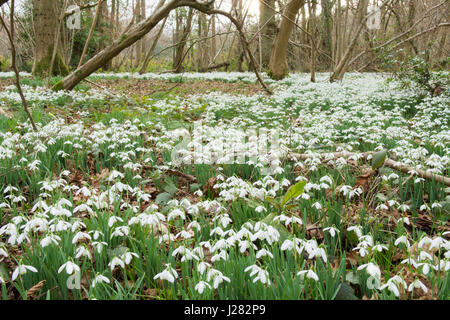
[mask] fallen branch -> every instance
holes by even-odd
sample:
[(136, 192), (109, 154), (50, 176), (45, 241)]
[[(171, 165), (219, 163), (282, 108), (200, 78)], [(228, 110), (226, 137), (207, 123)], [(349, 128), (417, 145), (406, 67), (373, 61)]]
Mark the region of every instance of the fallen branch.
[[(196, 182), (197, 180), (198, 179), (194, 176), (184, 173), (183, 172), (170, 169), (165, 169), (164, 171), (168, 172), (170, 174), (184, 178), (190, 181), (191, 182)], [(146, 165), (142, 168), (149, 170), (161, 170), (161, 168), (154, 167), (149, 165)]]
[[(438, 175), (433, 173), (407, 166), (388, 158), (387, 158), (384, 163), (385, 166), (403, 173), (408, 174), (414, 173), (418, 176), (425, 179), (430, 180), (434, 180), (441, 183), (445, 184), (446, 186), (450, 186), (450, 178), (442, 175)], [(358, 154), (350, 152), (337, 152), (333, 153), (309, 154), (301, 154), (293, 153), (290, 155), (299, 160), (304, 160), (318, 156), (325, 159), (330, 160), (340, 158), (348, 158), (353, 156), (357, 156)], [(366, 152), (358, 155), (363, 159), (367, 159), (368, 156), (373, 154), (375, 152)]]
[(221, 63), (213, 65), (208, 67), (202, 68), (199, 69), (198, 72), (206, 72), (211, 70), (218, 69), (224, 67), (230, 66), (230, 62), (223, 62), (225, 63)]

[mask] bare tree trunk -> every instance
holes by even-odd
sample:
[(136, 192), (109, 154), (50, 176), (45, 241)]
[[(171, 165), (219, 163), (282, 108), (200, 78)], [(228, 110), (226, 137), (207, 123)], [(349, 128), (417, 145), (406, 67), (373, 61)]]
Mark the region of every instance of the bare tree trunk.
[(275, 40), (273, 48), (269, 65), (270, 70), (269, 74), (272, 79), (279, 80), (284, 78), (287, 74), (288, 70), (286, 62), (287, 47), (292, 30), (294, 26), (294, 21), (297, 14), (299, 10), (304, 4), (306, 0), (291, 0), (286, 7), (280, 24), (279, 31)]
[(98, 4), (97, 5), (95, 14), (89, 31), (88, 37), (85, 43), (81, 56), (79, 61), (78, 68), (82, 65), (88, 46), (93, 34), (94, 28), (96, 24), (98, 17), (100, 13), (100, 8), (104, 0), (98, 0)]
[(309, 31), (311, 35), (310, 38), (310, 44), (311, 48), (310, 53), (310, 66), (311, 82), (315, 82), (316, 60), (316, 49), (314, 45), (314, 39), (316, 32), (315, 20), (316, 18), (316, 10), (317, 0), (310, 0), (312, 1), (307, 5), (309, 5), (310, 21), (310, 27), (311, 25), (310, 31)]
[(359, 5), (358, 16), (355, 23), (356, 25), (356, 31), (352, 40), (347, 49), (345, 53), (337, 65), (334, 71), (330, 77), (330, 82), (333, 82), (337, 80), (342, 80), (350, 61), (351, 55), (357, 43), (357, 41), (365, 25), (367, 8), (369, 0), (362, 0), (357, 4)]
[(14, 10), (15, 4), (14, 0), (12, 0), (10, 11), (10, 27), (9, 31), (3, 19), (0, 14), (0, 21), (4, 28), (7, 34), (10, 43), (11, 49), (11, 62), (15, 75), (15, 85), (21, 98), (22, 103), (25, 111), (31, 123), (33, 130), (37, 132), (37, 128), (30, 112), (20, 84), (20, 78), (19, 71), (16, 65), (16, 51), (14, 43)]
[(165, 24), (167, 20), (167, 16), (163, 21), (161, 26), (153, 41), (152, 45), (148, 51), (147, 52), (144, 61), (140, 70), (139, 71), (140, 74), (143, 74), (147, 68), (150, 60), (151, 55), (157, 44), (162, 34)]
[[(185, 56), (185, 52), (186, 42), (188, 38), (191, 31), (194, 12), (192, 8), (189, 8), (186, 24), (184, 27), (182, 34), (176, 40), (178, 44), (175, 49), (175, 55), (173, 63), (173, 68), (174, 72), (178, 73), (182, 72), (183, 68), (183, 61)], [(181, 32), (181, 30), (178, 31)]]
[(277, 31), (277, 27), (275, 17), (275, 0), (259, 0), (259, 9), (260, 13), (259, 18), (259, 24), (261, 39), (261, 46), (260, 50), (261, 60), (261, 69), (268, 69), (269, 66), (272, 47)]
[[(57, 5), (58, 2), (51, 0), (33, 0), (33, 18), (35, 25), (35, 34), (36, 42), (34, 62), (33, 74), (39, 76), (44, 76), (48, 74), (53, 53), (54, 43), (58, 27), (58, 21), (59, 11)], [(68, 69), (63, 60), (60, 53), (57, 50), (54, 64), (53, 73), (55, 75), (64, 75), (68, 74)]]

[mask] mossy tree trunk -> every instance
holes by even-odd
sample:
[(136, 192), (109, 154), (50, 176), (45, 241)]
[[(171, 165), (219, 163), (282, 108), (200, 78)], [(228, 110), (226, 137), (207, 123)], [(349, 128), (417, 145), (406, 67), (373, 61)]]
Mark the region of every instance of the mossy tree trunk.
[(272, 51), (269, 67), (270, 68), (269, 75), (272, 79), (279, 80), (283, 79), (288, 73), (288, 69), (286, 61), (288, 44), (295, 22), (295, 18), (301, 7), (305, 5), (305, 0), (291, 0), (286, 7), (283, 14), (279, 29)]
[[(50, 0), (33, 0), (33, 16), (35, 27), (35, 40), (36, 44), (35, 51), (33, 69), (33, 75), (40, 76), (47, 76), (49, 71), (52, 58), (54, 43), (56, 37), (56, 33), (58, 29), (58, 19), (59, 15), (58, 10), (58, 1)], [(69, 71), (59, 52), (57, 52), (56, 55), (53, 68), (53, 75), (67, 75)]]

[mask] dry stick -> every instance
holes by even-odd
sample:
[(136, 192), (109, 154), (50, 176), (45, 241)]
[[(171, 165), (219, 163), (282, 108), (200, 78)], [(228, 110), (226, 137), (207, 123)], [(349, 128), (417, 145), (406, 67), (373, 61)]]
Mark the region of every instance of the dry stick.
[(15, 84), (17, 88), (22, 101), (23, 106), (31, 123), (33, 130), (37, 132), (38, 131), (34, 121), (30, 112), (20, 84), (20, 79), (19, 72), (16, 65), (16, 51), (13, 38), (14, 34), (14, 0), (12, 0), (10, 11), (10, 29), (9, 31), (1, 15), (0, 16), (0, 20), (7, 34), (11, 47), (11, 53), (12, 57), (11, 62), (15, 75)]
[[(429, 180), (435, 180), (446, 185), (446, 186), (450, 186), (450, 178), (445, 176), (439, 175), (404, 165), (391, 159), (387, 158), (384, 165), (392, 169), (397, 170), (403, 173), (408, 174), (412, 172), (416, 172), (419, 177)], [(322, 153), (318, 155), (318, 156), (324, 158), (331, 160), (339, 157), (348, 158), (358, 154), (350, 152), (337, 152), (333, 153)], [(317, 156), (317, 155), (311, 154), (302, 154), (292, 153), (291, 155), (298, 160), (305, 160)], [(366, 152), (360, 155), (365, 159), (374, 152)]]
[(55, 37), (54, 44), (50, 66), (47, 85), (48, 87), (50, 84), (50, 79), (52, 75), (54, 62), (55, 60), (58, 48), (60, 34), (62, 25), (62, 20), (63, 22), (65, 12), (67, 8), (68, 2), (69, 1), (65, 0), (64, 3), (63, 9), (59, 19), (58, 29)]
[(93, 31), (99, 15), (101, 5), (104, 0), (99, 0), (97, 4), (95, 15), (89, 32), (88, 37), (85, 44), (77, 69), (82, 65), (83, 61), (85, 55), (90, 41), (93, 33)]

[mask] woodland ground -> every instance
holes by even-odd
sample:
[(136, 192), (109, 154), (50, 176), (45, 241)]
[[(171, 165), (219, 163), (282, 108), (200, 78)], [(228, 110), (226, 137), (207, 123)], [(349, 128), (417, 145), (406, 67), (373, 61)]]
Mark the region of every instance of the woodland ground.
[[(147, 75), (140, 79), (121, 74), (97, 75), (77, 86), (74, 92), (53, 92), (44, 88), (45, 81), (23, 77), (22, 83), (40, 133), (33, 133), (20, 104), (20, 99), (9, 77), (0, 78), (0, 205), (0, 284), (2, 299), (366, 299), (448, 299), (450, 292), (450, 257), (449, 188), (442, 183), (420, 178), (412, 172), (405, 174), (384, 166), (373, 170), (371, 161), (360, 156), (365, 152), (386, 150), (390, 158), (412, 167), (448, 177), (450, 137), (449, 90), (433, 98), (415, 89), (403, 89), (385, 74), (347, 74), (343, 82), (328, 84), (326, 74), (318, 74), (318, 83), (310, 83), (307, 74), (295, 74), (280, 82), (268, 81), (275, 95), (267, 97), (251, 74), (210, 74), (176, 75)], [(248, 136), (253, 130), (261, 136), (265, 130), (277, 137), (280, 149), (266, 151)], [(245, 155), (243, 163), (230, 158), (231, 150), (238, 150)], [(185, 163), (175, 163), (172, 152), (175, 146)], [(308, 154), (304, 161), (293, 158), (292, 153)], [(270, 165), (272, 170), (268, 176), (262, 169)], [(189, 140), (182, 142), (186, 133), (190, 133)], [(345, 153), (333, 158), (334, 152)]]

